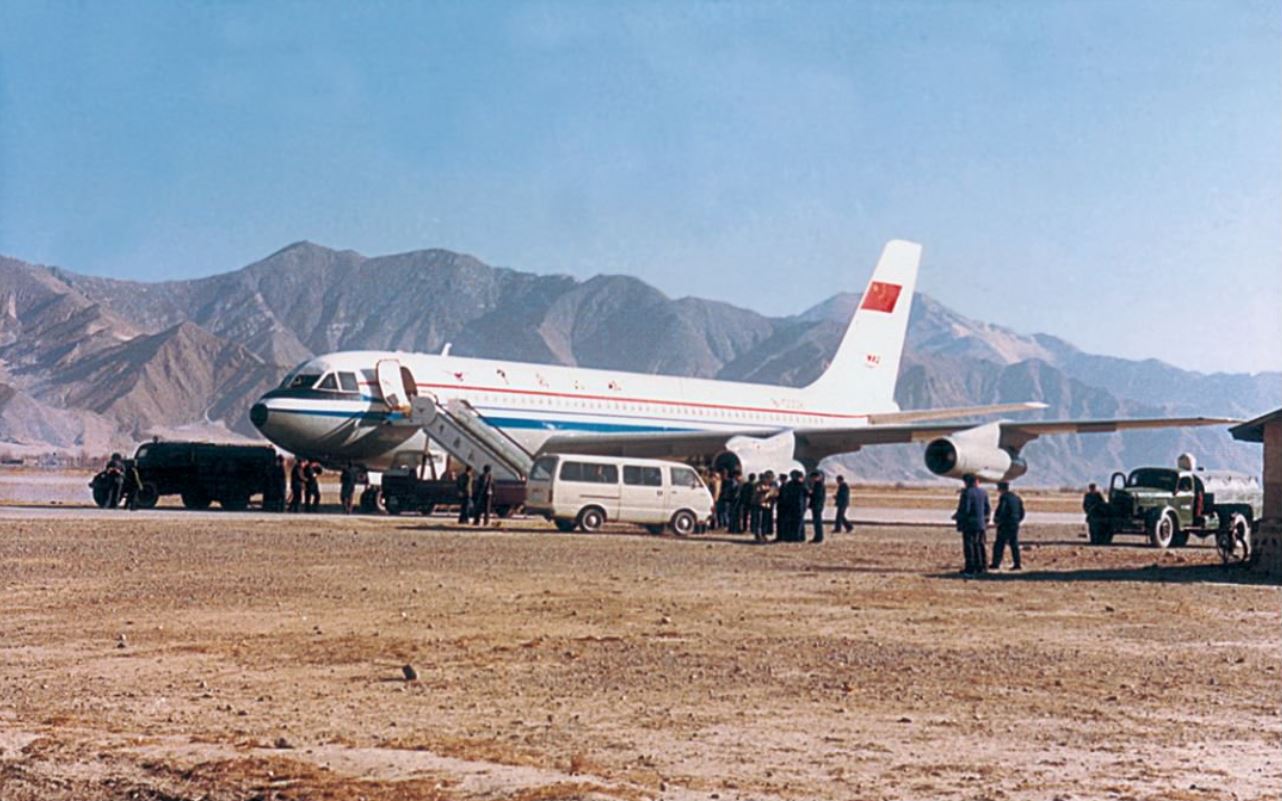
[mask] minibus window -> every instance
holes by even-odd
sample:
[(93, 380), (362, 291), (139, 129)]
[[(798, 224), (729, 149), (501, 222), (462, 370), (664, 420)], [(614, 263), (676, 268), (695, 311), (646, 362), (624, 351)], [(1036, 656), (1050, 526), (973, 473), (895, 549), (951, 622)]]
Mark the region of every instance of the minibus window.
[(557, 461), (556, 457), (541, 457), (534, 462), (530, 475), (530, 480), (536, 480), (543, 481), (552, 479), (554, 469)]
[(672, 485), (676, 486), (694, 488), (699, 487), (699, 481), (698, 476), (690, 468), (674, 467), (671, 470)]
[(661, 469), (656, 467), (647, 467), (631, 465), (625, 465), (623, 469), (623, 476), (624, 484), (636, 486), (662, 486), (662, 476)]

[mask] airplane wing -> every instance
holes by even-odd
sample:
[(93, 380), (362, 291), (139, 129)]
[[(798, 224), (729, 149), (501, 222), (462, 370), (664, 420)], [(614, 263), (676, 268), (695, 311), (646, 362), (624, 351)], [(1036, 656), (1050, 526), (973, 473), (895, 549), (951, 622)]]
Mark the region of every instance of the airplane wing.
[(967, 436), (983, 432), (982, 440), (988, 446), (1017, 451), (1039, 436), (1084, 433), (1107, 433), (1128, 430), (1235, 424), (1235, 419), (1208, 417), (1151, 418), (1014, 422), (997, 421), (981, 425), (968, 422), (883, 424), (849, 427), (783, 429), (776, 431), (749, 430), (600, 434), (559, 434), (547, 439), (540, 452), (573, 453), (651, 458), (700, 459), (709, 461), (728, 450), (741, 455), (745, 447), (771, 455), (774, 465), (782, 454), (774, 448), (756, 448), (776, 441), (790, 452), (787, 458), (813, 464), (829, 456), (857, 451), (866, 446), (927, 442), (952, 435)]

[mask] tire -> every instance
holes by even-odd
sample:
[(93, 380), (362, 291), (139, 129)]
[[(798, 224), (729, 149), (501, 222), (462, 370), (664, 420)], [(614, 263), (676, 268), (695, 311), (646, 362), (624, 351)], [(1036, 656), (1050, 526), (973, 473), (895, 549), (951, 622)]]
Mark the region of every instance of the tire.
[(569, 533), (575, 530), (576, 525), (576, 521), (560, 518), (558, 518), (553, 521), (556, 527), (560, 532)]
[(378, 487), (368, 487), (361, 493), (359, 504), (359, 511), (363, 514), (375, 514), (379, 511), (380, 493)]
[(1216, 538), (1216, 544), (1222, 560), (1226, 564), (1239, 564), (1250, 563), (1253, 555), (1253, 549), (1251, 525), (1247, 517), (1240, 513), (1233, 513), (1217, 533)]
[(1171, 547), (1176, 548), (1183, 548), (1187, 546), (1189, 538), (1189, 531), (1181, 529), (1176, 531), (1171, 540)]
[(388, 515), (397, 516), (401, 514), (404, 510), (402, 502), (398, 496), (390, 495), (384, 495), (384, 505)]
[(650, 524), (645, 526), (645, 528), (650, 534), (658, 536), (663, 534), (666, 528), (666, 526), (662, 524)]
[(493, 511), (499, 518), (504, 519), (510, 517), (513, 512), (513, 507), (507, 504), (503, 504), (495, 507)]
[(433, 512), (435, 508), (435, 504), (431, 503), (427, 503), (419, 506), (417, 511), (424, 516), (430, 516)]
[(1173, 510), (1167, 508), (1162, 510), (1155, 510), (1149, 514), (1146, 523), (1146, 530), (1151, 546), (1161, 549), (1165, 549), (1171, 546), (1172, 542), (1179, 531), (1178, 521)]
[(201, 510), (209, 508), (211, 501), (209, 497), (198, 491), (186, 491), (181, 494), (182, 503), (185, 508), (195, 510)]
[(106, 487), (106, 482), (96, 482), (92, 486), (92, 496), (95, 504), (100, 508), (107, 508), (111, 491)]
[(591, 533), (599, 531), (606, 521), (606, 516), (603, 510), (598, 507), (592, 506), (584, 509), (579, 513), (576, 524), (579, 529), (584, 532)]
[(238, 495), (220, 499), (219, 503), (221, 508), (228, 511), (243, 511), (248, 508), (250, 500), (248, 495)]
[(147, 482), (143, 484), (138, 493), (136, 499), (136, 504), (138, 508), (147, 509), (152, 509), (157, 505), (159, 498), (159, 493), (157, 488), (154, 483)]
[(674, 514), (670, 522), (670, 525), (674, 533), (679, 536), (688, 536), (694, 533), (698, 524), (698, 520), (694, 513), (688, 510), (680, 510)]

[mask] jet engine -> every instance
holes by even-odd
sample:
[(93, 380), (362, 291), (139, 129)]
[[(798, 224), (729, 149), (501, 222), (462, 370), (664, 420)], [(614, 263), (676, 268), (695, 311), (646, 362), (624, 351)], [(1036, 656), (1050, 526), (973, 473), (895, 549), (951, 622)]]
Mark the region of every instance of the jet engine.
[(960, 478), (967, 474), (973, 474), (980, 480), (993, 482), (1013, 480), (1027, 473), (1027, 465), (1015, 448), (1000, 445), (1001, 433), (1000, 423), (991, 423), (930, 441), (925, 450), (925, 464), (932, 473), (943, 477)]
[(744, 436), (731, 437), (726, 444), (726, 450), (714, 460), (714, 467), (738, 468), (745, 477), (750, 474), (759, 475), (768, 470), (779, 474), (779, 471), (804, 470), (801, 464), (794, 459), (795, 437), (791, 431), (785, 431), (766, 438), (759, 438)]

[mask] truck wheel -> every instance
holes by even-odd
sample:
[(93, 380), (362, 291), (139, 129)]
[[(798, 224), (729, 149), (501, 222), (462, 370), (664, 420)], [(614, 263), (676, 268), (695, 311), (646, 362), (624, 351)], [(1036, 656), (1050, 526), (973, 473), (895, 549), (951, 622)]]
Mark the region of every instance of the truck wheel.
[(1216, 534), (1216, 544), (1222, 560), (1226, 564), (1239, 564), (1248, 563), (1252, 557), (1251, 525), (1246, 516), (1240, 513), (1233, 513)]
[(670, 524), (673, 531), (679, 536), (688, 536), (694, 532), (697, 526), (697, 520), (694, 514), (688, 510), (679, 510), (672, 518)]
[(100, 508), (106, 508), (108, 504), (110, 493), (104, 482), (95, 482), (92, 486), (92, 496), (95, 504)]
[(207, 509), (211, 503), (211, 498), (198, 491), (186, 491), (181, 494), (183, 506), (188, 509), (199, 510)]
[(237, 495), (223, 498), (219, 502), (221, 508), (227, 511), (243, 511), (249, 507), (250, 498), (248, 495)]
[(1186, 547), (1190, 536), (1188, 530), (1178, 529), (1174, 534), (1171, 541), (1171, 547), (1178, 548)]
[(154, 508), (157, 504), (159, 499), (159, 493), (157, 488), (154, 483), (147, 482), (143, 484), (138, 493), (136, 499), (136, 503), (139, 508), (148, 509)]
[(577, 521), (578, 528), (585, 532), (594, 532), (599, 531), (604, 524), (606, 519), (604, 511), (597, 507), (587, 507), (580, 512)]
[(576, 521), (560, 518), (558, 518), (553, 521), (556, 527), (560, 532), (567, 533), (573, 532), (576, 526)]
[(506, 519), (512, 514), (513, 509), (511, 505), (504, 504), (495, 507), (494, 512), (499, 518)]
[(397, 516), (401, 514), (403, 510), (403, 505), (401, 500), (398, 496), (388, 495), (384, 497), (384, 503), (387, 513), (392, 516)]
[(431, 503), (424, 503), (419, 506), (418, 510), (421, 515), (426, 516), (430, 516), (433, 512), (435, 508), (435, 504)]
[(1175, 536), (1179, 530), (1178, 522), (1174, 513), (1170, 508), (1151, 512), (1146, 521), (1147, 533), (1151, 544), (1156, 548), (1163, 549), (1169, 548)]

